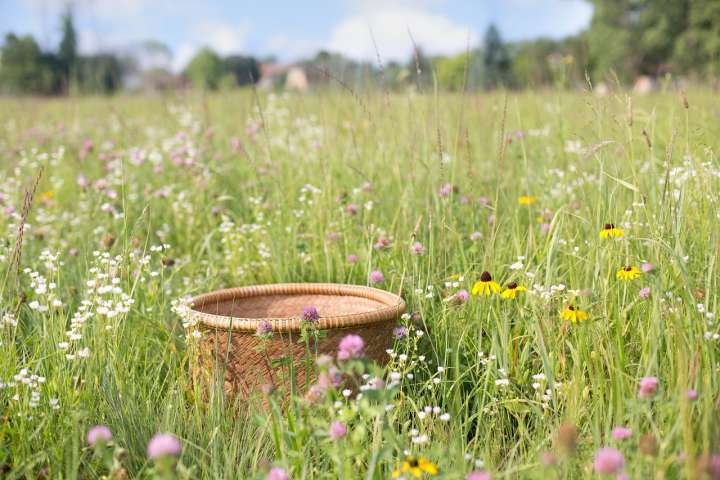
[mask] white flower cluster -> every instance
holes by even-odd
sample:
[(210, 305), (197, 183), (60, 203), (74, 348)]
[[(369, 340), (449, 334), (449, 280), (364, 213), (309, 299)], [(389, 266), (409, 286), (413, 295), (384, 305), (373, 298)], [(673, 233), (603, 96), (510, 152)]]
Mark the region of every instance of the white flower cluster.
[[(27, 407), (34, 409), (40, 406), (42, 385), (46, 384), (46, 377), (35, 374), (30, 374), (28, 368), (23, 368), (7, 382), (0, 381), (0, 390), (9, 390), (13, 392), (10, 397), (10, 400), (19, 404), (27, 399)], [(54, 410), (59, 409), (59, 401), (54, 398), (49, 398), (48, 405)], [(29, 414), (28, 419), (33, 418)], [(20, 411), (18, 415), (23, 415)]]
[(541, 284), (535, 283), (532, 288), (528, 290), (528, 294), (532, 295), (538, 298), (544, 302), (548, 303), (554, 298), (562, 296), (566, 290), (566, 285), (561, 283), (556, 285), (545, 286)]
[[(71, 319), (70, 328), (66, 333), (67, 341), (61, 342), (57, 346), (62, 350), (67, 350), (66, 359), (71, 360), (90, 357), (90, 351), (87, 347), (79, 348), (72, 353), (74, 344), (83, 339), (83, 331), (88, 320), (94, 317), (107, 320), (117, 319), (128, 313), (135, 301), (120, 287), (121, 281), (119, 276), (122, 262), (122, 256), (112, 257), (108, 252), (93, 252), (94, 266), (88, 270), (92, 277), (85, 282), (86, 288), (85, 296)], [(104, 327), (109, 330), (114, 326), (108, 323)]]
[(249, 118), (246, 131), (253, 134), (259, 130), (259, 124), (263, 126), (268, 136), (270, 147), (275, 150), (298, 156), (309, 157), (321, 147), (323, 138), (325, 134), (324, 129), (319, 123), (317, 118), (314, 114), (307, 117), (295, 115), (289, 109), (290, 96), (286, 94), (279, 96), (271, 93), (267, 98), (267, 102), (262, 111), (259, 107), (255, 108), (255, 118)]
[[(30, 309), (43, 313), (48, 311), (52, 308), (60, 308), (63, 306), (62, 302), (57, 296), (55, 291), (57, 287), (55, 282), (50, 281), (42, 274), (29, 268), (26, 268), (22, 271), (30, 277), (30, 287), (33, 291), (33, 298), (28, 304)], [(46, 271), (46, 273), (50, 275), (56, 272), (58, 267), (58, 254), (53, 254), (47, 249), (41, 252), (39, 258)]]

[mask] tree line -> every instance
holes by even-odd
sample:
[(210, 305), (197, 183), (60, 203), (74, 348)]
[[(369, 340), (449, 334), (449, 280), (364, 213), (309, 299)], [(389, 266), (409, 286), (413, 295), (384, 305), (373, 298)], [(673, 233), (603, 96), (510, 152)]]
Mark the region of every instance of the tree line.
[[(697, 81), (716, 82), (720, 71), (720, 0), (590, 0), (595, 10), (589, 27), (578, 34), (561, 39), (542, 38), (517, 42), (504, 42), (496, 26), (488, 27), (481, 44), (455, 56), (427, 56), (417, 47), (407, 62), (389, 62), (385, 65), (354, 61), (334, 53), (323, 51), (311, 58), (297, 62), (307, 72), (312, 84), (332, 84), (336, 80), (356, 88), (373, 87), (380, 83), (387, 88), (439, 88), (449, 90), (468, 90), (502, 88), (535, 88), (545, 86), (576, 88), (588, 81), (630, 84), (641, 74), (657, 78), (668, 74)], [(140, 72), (137, 60), (130, 55), (111, 53), (79, 56), (72, 12), (68, 11), (61, 17), (62, 36), (56, 51), (42, 51), (32, 36), (7, 35), (0, 50), (0, 93), (48, 95), (74, 93), (109, 94), (132, 83), (133, 78), (171, 88), (188, 85), (205, 89), (228, 88), (256, 83), (261, 77), (260, 62), (252, 56), (232, 55), (223, 57), (207, 47), (199, 50), (180, 75), (172, 75), (168, 69), (158, 68)]]

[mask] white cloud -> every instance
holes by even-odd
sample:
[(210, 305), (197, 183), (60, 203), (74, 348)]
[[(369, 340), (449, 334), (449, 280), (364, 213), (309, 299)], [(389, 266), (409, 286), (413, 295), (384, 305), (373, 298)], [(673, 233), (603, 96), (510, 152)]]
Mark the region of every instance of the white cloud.
[[(377, 58), (376, 47), (382, 60), (406, 60), (410, 57), (413, 47), (412, 40), (428, 54), (451, 54), (465, 51), (467, 47), (476, 45), (479, 38), (478, 33), (472, 28), (454, 22), (444, 15), (429, 11), (416, 3), (402, 2), (385, 3), (381, 9), (376, 0), (365, 0), (361, 10), (342, 21), (332, 30), (328, 44), (329, 49), (353, 58), (371, 60)], [(379, 8), (367, 8), (374, 5)]]
[(234, 25), (221, 22), (205, 22), (198, 25), (192, 32), (192, 38), (195, 40), (191, 43), (184, 43), (176, 48), (173, 56), (172, 67), (173, 71), (178, 72), (185, 68), (188, 63), (199, 49), (207, 46), (222, 56), (237, 53), (241, 53), (247, 48), (247, 40), (251, 30), (249, 24), (245, 23)]
[(199, 46), (188, 44), (181, 44), (176, 50), (173, 55), (172, 64), (172, 70), (175, 72), (180, 72), (185, 68), (196, 52)]
[(281, 60), (289, 60), (312, 56), (323, 47), (323, 43), (307, 38), (302, 38), (292, 37), (285, 34), (279, 34), (271, 37), (264, 45), (264, 50), (270, 54), (277, 57)]
[(222, 22), (206, 22), (199, 25), (195, 33), (194, 37), (200, 39), (200, 44), (208, 46), (220, 54), (225, 55), (232, 53), (238, 53), (245, 49), (250, 28), (247, 23), (236, 25), (227, 24)]

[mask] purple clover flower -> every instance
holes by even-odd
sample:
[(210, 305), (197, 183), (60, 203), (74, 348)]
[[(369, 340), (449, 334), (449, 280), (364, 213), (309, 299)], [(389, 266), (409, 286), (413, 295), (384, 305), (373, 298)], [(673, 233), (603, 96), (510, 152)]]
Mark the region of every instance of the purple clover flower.
[(307, 322), (314, 323), (318, 321), (320, 317), (317, 308), (313, 306), (303, 307), (302, 320)]
[(87, 442), (90, 446), (94, 446), (97, 444), (103, 444), (109, 442), (112, 438), (112, 434), (110, 430), (107, 426), (103, 425), (96, 425), (89, 429), (87, 433)]
[(342, 338), (338, 346), (338, 351), (337, 356), (338, 360), (347, 360), (355, 358), (359, 358), (363, 356), (363, 351), (365, 344), (363, 339), (359, 335), (349, 334)]
[(167, 433), (159, 433), (152, 437), (147, 446), (147, 452), (148, 458), (152, 460), (167, 456), (179, 456), (182, 449), (180, 441), (175, 435)]

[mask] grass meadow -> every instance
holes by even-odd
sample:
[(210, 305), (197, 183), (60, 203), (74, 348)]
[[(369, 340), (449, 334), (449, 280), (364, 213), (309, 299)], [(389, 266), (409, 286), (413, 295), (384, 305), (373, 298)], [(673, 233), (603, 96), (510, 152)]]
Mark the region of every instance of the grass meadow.
[[(242, 92), (179, 96), (0, 100), (0, 317), (0, 470), (2, 478), (234, 478), (267, 479), (398, 478), (478, 479), (495, 478), (720, 478), (720, 327), (717, 319), (720, 242), (720, 103), (716, 92), (696, 88), (684, 93), (670, 89), (647, 96), (557, 92), (471, 94), (352, 92), (291, 95)], [(187, 377), (193, 341), (178, 312), (185, 297), (225, 287), (267, 283), (317, 281), (372, 285), (401, 294), (408, 304), (385, 368), (335, 359), (340, 371), (362, 371), (375, 386), (360, 394), (332, 386), (314, 401), (301, 397), (266, 409), (224, 399), (221, 389), (200, 396)], [(148, 458), (148, 441), (159, 432), (172, 434), (167, 450)], [(88, 443), (87, 432), (98, 424), (106, 429)]]

